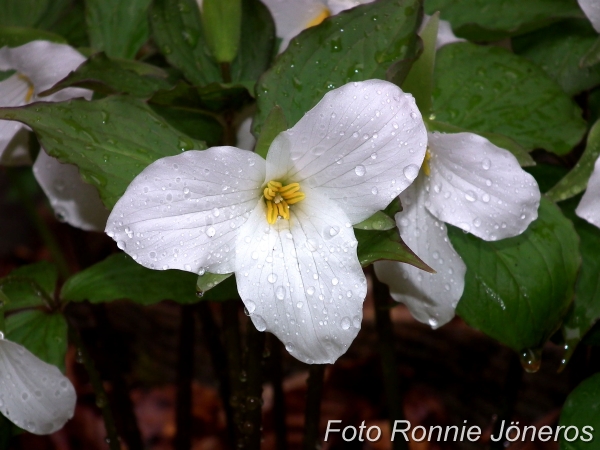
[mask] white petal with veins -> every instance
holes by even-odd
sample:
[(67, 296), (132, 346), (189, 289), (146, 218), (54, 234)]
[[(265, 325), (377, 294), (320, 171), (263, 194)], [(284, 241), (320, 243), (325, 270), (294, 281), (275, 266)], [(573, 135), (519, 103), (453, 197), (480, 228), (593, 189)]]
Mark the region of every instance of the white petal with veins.
[(600, 228), (600, 157), (596, 162), (586, 190), (576, 210), (576, 214), (580, 217), (586, 220), (592, 224)]

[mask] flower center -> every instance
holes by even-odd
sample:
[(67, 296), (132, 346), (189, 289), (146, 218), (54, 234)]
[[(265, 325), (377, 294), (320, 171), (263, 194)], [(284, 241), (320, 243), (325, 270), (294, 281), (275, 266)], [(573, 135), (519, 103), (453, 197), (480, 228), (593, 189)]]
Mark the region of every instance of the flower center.
[(290, 217), (289, 210), (290, 206), (301, 201), (305, 198), (305, 194), (301, 192), (299, 183), (292, 183), (284, 186), (280, 181), (270, 180), (264, 190), (264, 196), (267, 207), (267, 220), (269, 224), (274, 224), (278, 218), (289, 219)]
[(313, 18), (306, 26), (306, 28), (308, 28), (319, 25), (321, 23), (327, 18), (330, 17), (331, 14), (328, 8), (324, 7), (323, 8), (318, 15)]
[(424, 175), (430, 176), (431, 171), (430, 168), (429, 162), (431, 158), (431, 154), (429, 148), (426, 151), (426, 152), (422, 166), (423, 172), (426, 174)]
[(25, 96), (25, 102), (28, 103), (30, 102), (33, 96), (34, 92), (34, 86), (30, 79), (26, 76), (20, 73), (19, 72), (18, 77), (18, 78), (27, 83), (28, 87), (28, 89)]

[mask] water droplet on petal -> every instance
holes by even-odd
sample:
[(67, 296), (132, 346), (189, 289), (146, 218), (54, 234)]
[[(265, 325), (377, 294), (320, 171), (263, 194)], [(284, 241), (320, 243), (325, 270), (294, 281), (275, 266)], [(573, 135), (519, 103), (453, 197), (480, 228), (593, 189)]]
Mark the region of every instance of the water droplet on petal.
[(253, 317), (252, 315), (253, 321), (253, 322), (257, 330), (262, 332), (266, 330), (266, 323), (262, 317), (258, 315), (254, 315)]
[(491, 166), (491, 162), (490, 159), (486, 158), (482, 161), (482, 168), (485, 170), (489, 170)]
[(283, 300), (284, 299), (286, 294), (286, 290), (283, 286), (279, 286), (276, 290), (276, 296), (279, 300)]
[(272, 273), (270, 273), (267, 278), (268, 282), (272, 284), (273, 284), (277, 281), (278, 277), (276, 274)]
[(245, 302), (245, 306), (249, 313), (251, 314), (255, 311), (256, 307), (256, 305), (253, 301), (249, 300)]
[(359, 165), (355, 167), (355, 172), (357, 176), (364, 176), (366, 172), (366, 168), (362, 165)]
[(414, 164), (413, 164), (406, 166), (403, 170), (404, 176), (410, 181), (412, 181), (416, 179), (418, 175), (419, 171), (419, 167)]
[(350, 328), (351, 322), (350, 318), (348, 317), (343, 317), (341, 321), (341, 326), (343, 330), (347, 330)]

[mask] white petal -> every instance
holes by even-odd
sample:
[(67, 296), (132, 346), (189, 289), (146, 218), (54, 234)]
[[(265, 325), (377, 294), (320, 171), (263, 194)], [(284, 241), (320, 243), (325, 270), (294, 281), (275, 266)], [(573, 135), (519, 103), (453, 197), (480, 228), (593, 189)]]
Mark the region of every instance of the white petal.
[(268, 7), (275, 22), (277, 36), (283, 40), (280, 46), (280, 52), (286, 49), (291, 39), (308, 27), (311, 23), (324, 14), (329, 14), (326, 6), (323, 1), (317, 0), (261, 0)]
[(485, 240), (495, 240), (515, 236), (523, 232), (536, 217), (541, 195), (535, 179), (521, 168), (515, 157), (509, 152), (494, 145), (483, 137), (470, 133), (445, 134), (437, 133), (429, 133), (429, 139), (431, 176), (427, 180), (426, 188), (429, 192), (427, 207), (436, 218), (456, 226)]
[[(456, 37), (453, 32), (450, 22), (440, 19), (438, 25), (438, 32), (436, 42), (436, 50), (448, 44), (458, 42), (464, 42), (467, 40), (460, 38)], [(432, 17), (428, 15), (424, 15), (423, 21), (421, 25), (419, 31), (419, 35)]]
[(600, 33), (600, 2), (597, 0), (578, 0), (579, 5), (586, 15), (590, 21), (597, 32)]
[(279, 219), (274, 226), (269, 226), (266, 220), (266, 208), (262, 200), (241, 230), (237, 241), (236, 280), (240, 295), (257, 329), (274, 333), (285, 345), (288, 352), (301, 361), (308, 363), (332, 363), (347, 350), (359, 330), (362, 317), (362, 304), (366, 295), (366, 280), (357, 258), (356, 247), (357, 243), (352, 229), (343, 211), (333, 203), (312, 191), (306, 191), (306, 199), (292, 206), (290, 220)]
[[(85, 61), (85, 57), (68, 45), (52, 43), (45, 41), (33, 41), (15, 48), (4, 47), (0, 49), (0, 70), (15, 70), (29, 78), (34, 85), (36, 94), (49, 88), (67, 75)], [(90, 92), (86, 90), (78, 89), (76, 91)]]
[(253, 150), (256, 143), (256, 139), (251, 131), (252, 121), (252, 117), (249, 117), (242, 122), (239, 126), (237, 133), (237, 147), (246, 150)]
[(163, 158), (151, 164), (135, 178), (114, 208), (109, 218), (106, 231), (118, 245), (142, 265), (154, 269), (178, 269), (193, 272), (205, 270), (215, 273), (229, 273), (234, 271), (234, 246), (239, 227), (245, 223), (250, 212), (254, 210), (262, 194), (261, 188), (265, 181), (265, 160), (254, 153), (232, 147), (215, 147), (204, 151), (188, 151), (176, 156)]
[(600, 157), (595, 164), (594, 170), (591, 176), (586, 190), (576, 210), (577, 215), (594, 225), (600, 228)]
[(318, 190), (341, 207), (354, 225), (385, 207), (416, 178), (425, 153), (427, 138), (424, 123), (411, 95), (403, 93), (395, 84), (379, 80), (350, 83), (330, 92), (291, 129), (278, 135), (271, 146), (267, 158), (267, 178), (294, 181)]
[(0, 411), (12, 422), (22, 428), (34, 434), (50, 434), (61, 428), (73, 416), (76, 400), (76, 394), (71, 382), (56, 367), (42, 361), (22, 346), (3, 338), (0, 342)]
[(449, 241), (445, 224), (434, 217), (425, 209), (426, 193), (423, 188), (424, 181), (422, 174), (418, 180), (403, 193), (400, 197), (404, 210), (396, 215), (396, 222), (403, 240), (420, 258), (437, 272), (433, 274), (421, 270), (411, 265), (388, 261), (375, 262), (375, 271), (378, 279), (390, 286), (390, 294), (395, 300), (406, 304), (415, 318), (436, 328), (450, 321), (454, 316), (455, 308), (463, 293), (466, 266)]
[(332, 15), (336, 15), (343, 11), (364, 4), (371, 3), (375, 0), (328, 0), (327, 5)]
[(47, 196), (58, 218), (78, 228), (89, 231), (103, 231), (106, 225), (109, 212), (104, 206), (95, 188), (82, 180), (77, 167), (70, 164), (62, 164), (58, 160), (47, 155), (42, 148), (33, 166), (33, 172), (35, 177)]
[[(18, 133), (24, 129), (24, 125), (15, 121), (0, 120), (0, 162), (3, 164), (15, 164), (18, 159), (28, 158), (27, 138), (27, 133)], [(29, 87), (28, 83), (19, 77), (17, 73), (5, 80), (0, 82), (0, 106), (5, 107), (15, 107), (24, 105)], [(21, 136), (16, 138), (17, 134)]]

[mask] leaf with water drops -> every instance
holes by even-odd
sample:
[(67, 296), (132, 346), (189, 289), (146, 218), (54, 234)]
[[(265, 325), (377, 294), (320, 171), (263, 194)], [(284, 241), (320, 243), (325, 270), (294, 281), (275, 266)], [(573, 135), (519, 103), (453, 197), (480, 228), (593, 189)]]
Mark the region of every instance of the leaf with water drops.
[(206, 272), (203, 274), (199, 274), (197, 279), (196, 288), (198, 297), (204, 300), (221, 301), (225, 301), (238, 298), (237, 286), (233, 273), (225, 274), (215, 274)]
[(50, 95), (68, 87), (79, 87), (89, 89), (105, 95), (118, 94), (128, 94), (141, 98), (148, 98), (157, 91), (172, 88), (171, 83), (167, 80), (168, 74), (161, 68), (141, 62), (110, 58), (104, 53), (99, 53), (92, 56), (74, 71), (55, 85), (50, 89), (41, 93), (40, 96)]
[(449, 44), (438, 51), (435, 70), (434, 109), (436, 120), (458, 126), (476, 133), (483, 132), (497, 133), (512, 139), (528, 150), (540, 148), (562, 155), (568, 153), (582, 138), (585, 133), (586, 125), (581, 116), (581, 109), (538, 66), (501, 48), (477, 46), (469, 43)]
[(280, 133), (288, 129), (287, 121), (284, 112), (280, 107), (276, 105), (272, 109), (266, 119), (260, 135), (256, 143), (255, 152), (259, 155), (266, 159), (268, 151), (273, 141), (277, 136)]
[[(595, 374), (585, 380), (570, 393), (565, 402), (561, 414), (559, 422), (559, 426), (565, 427), (564, 436), (561, 432), (560, 450), (588, 450), (595, 447), (597, 439), (594, 435), (595, 430), (600, 429), (600, 374)], [(578, 438), (574, 439), (575, 434), (574, 427), (578, 430)]]
[(393, 229), (396, 225), (394, 220), (389, 215), (382, 211), (378, 211), (370, 217), (359, 223), (353, 225), (354, 229), (367, 230), (374, 230), (385, 231)]
[(123, 7), (123, 2), (119, 0), (86, 0), (86, 21), (91, 45), (94, 50), (101, 51), (112, 57), (128, 58), (133, 59), (142, 46), (147, 40), (149, 36), (149, 27), (147, 14), (151, 0), (127, 0), (127, 7)]
[[(145, 305), (156, 303), (163, 300), (172, 300), (184, 304), (197, 302), (196, 288), (197, 274), (176, 270), (159, 271), (148, 269), (140, 265), (127, 255), (121, 253), (110, 256), (106, 259), (78, 273), (67, 280), (61, 289), (61, 296), (63, 300), (76, 302), (88, 300), (93, 303), (107, 302), (119, 299), (128, 299), (137, 303)], [(221, 300), (225, 294), (219, 287), (205, 294), (204, 299), (209, 300), (216, 299)]]
[(425, 12), (430, 15), (437, 11), (441, 11), (441, 18), (450, 21), (454, 32), (460, 37), (475, 41), (495, 41), (543, 27), (553, 22), (566, 18), (580, 18), (582, 14), (575, 0), (529, 0), (525, 1), (517, 0), (425, 0)]
[(416, 56), (417, 46), (416, 30), (420, 22), (419, 2), (415, 0), (383, 0), (355, 8), (326, 20), (318, 26), (307, 29), (291, 42), (286, 51), (278, 57), (272, 68), (261, 78), (257, 86), (258, 113), (255, 119), (254, 128), (258, 133), (274, 105), (279, 105), (283, 110), (290, 126), (294, 124), (330, 90), (349, 82), (376, 78), (385, 79), (388, 67), (396, 61)]
[(584, 191), (587, 185), (594, 168), (596, 161), (600, 155), (600, 119), (592, 127), (587, 138), (587, 144), (585, 149), (579, 160), (570, 172), (566, 175), (551, 189), (547, 193), (548, 197), (555, 201), (561, 201), (567, 199)]
[(16, 27), (5, 26), (0, 28), (0, 48), (5, 46), (16, 47), (35, 40), (44, 40), (56, 43), (66, 44), (68, 42), (62, 36), (46, 31), (32, 28)]
[(25, 347), (35, 355), (42, 360), (57, 367), (64, 372), (65, 368), (65, 359), (68, 343), (68, 328), (66, 320), (62, 314), (58, 313), (49, 314), (39, 310), (29, 310), (10, 315), (6, 319), (6, 333), (5, 337)]
[(0, 289), (4, 295), (8, 298), (8, 304), (3, 306), (5, 311), (9, 312), (15, 310), (43, 306), (51, 299), (53, 299), (58, 276), (58, 272), (55, 265), (45, 261), (21, 267), (12, 271), (9, 275), (0, 280)]
[(575, 282), (580, 264), (579, 240), (572, 223), (564, 217), (559, 208), (547, 199), (542, 198), (538, 217), (523, 234), (509, 239), (487, 242), (454, 228), (448, 229), (452, 244), (463, 259), (467, 266), (464, 292), (456, 312), (469, 324), (517, 351), (539, 348), (560, 325), (572, 300)]
[(75, 100), (61, 103), (36, 103), (18, 108), (0, 108), (0, 118), (21, 121), (32, 128), (48, 154), (64, 162), (78, 166), (83, 179), (97, 188), (105, 205), (110, 209), (123, 194), (126, 188), (136, 175), (152, 162), (160, 158), (177, 154), (190, 149), (202, 149), (206, 147), (202, 141), (194, 140), (171, 126), (141, 101), (133, 98), (116, 96), (96, 101)]

